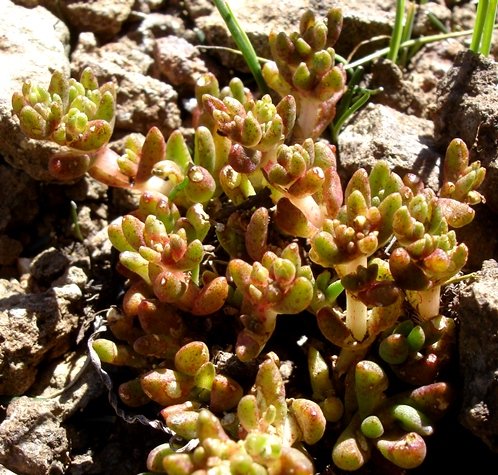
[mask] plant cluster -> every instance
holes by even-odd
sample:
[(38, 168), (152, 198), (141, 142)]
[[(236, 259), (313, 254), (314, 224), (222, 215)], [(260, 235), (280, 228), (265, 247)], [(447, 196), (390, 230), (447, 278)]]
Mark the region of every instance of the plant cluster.
[[(99, 85), (91, 70), (84, 71), (79, 82), (54, 73), (48, 89), (28, 83), (13, 98), (13, 108), (27, 137), (57, 142), (62, 150), (49, 161), (50, 172), (59, 180), (73, 180), (86, 174), (110, 186), (127, 188), (141, 194), (137, 210), (110, 223), (107, 235), (119, 254), (118, 270), (128, 279), (123, 303), (107, 315), (112, 337), (95, 339), (93, 346), (103, 363), (128, 367), (132, 376), (118, 388), (122, 403), (135, 408), (154, 403), (176, 440), (198, 441), (191, 453), (179, 451), (171, 441), (153, 450), (146, 463), (150, 472), (174, 475), (227, 473), (238, 474), (314, 474), (314, 466), (306, 448), (327, 437), (335, 439), (329, 461), (344, 470), (353, 471), (367, 464), (375, 450), (393, 465), (406, 469), (421, 465), (426, 454), (425, 441), (453, 400), (452, 388), (437, 379), (452, 350), (455, 322), (439, 313), (441, 287), (464, 268), (468, 252), (465, 244), (458, 243), (454, 229), (468, 224), (475, 215), (471, 207), (482, 200), (477, 190), (486, 173), (477, 161), (470, 164), (467, 146), (457, 138), (450, 143), (445, 156), (441, 190), (434, 192), (412, 174), (401, 177), (379, 160), (371, 170), (358, 169), (343, 188), (337, 171), (336, 148), (321, 136), (334, 119), (337, 104), (347, 89), (344, 68), (335, 61), (334, 45), (342, 28), (342, 12), (332, 8), (324, 20), (306, 11), (295, 34), (271, 33), (269, 38), (273, 59), (263, 66), (263, 78), (274, 93), (256, 97), (236, 78), (222, 89), (213, 74), (202, 75), (196, 86), (195, 136), (191, 146), (178, 130), (166, 139), (156, 127), (144, 137), (134, 135), (125, 143), (125, 154), (119, 155), (109, 147), (115, 115), (115, 85)], [(310, 394), (287, 395), (278, 356), (267, 349), (279, 319), (291, 314), (316, 319), (323, 338), (306, 342)], [(236, 328), (234, 341), (224, 341), (225, 351), (232, 347), (239, 365), (258, 368), (254, 382), (238, 381), (228, 365), (220, 365), (206, 329), (220, 324)]]

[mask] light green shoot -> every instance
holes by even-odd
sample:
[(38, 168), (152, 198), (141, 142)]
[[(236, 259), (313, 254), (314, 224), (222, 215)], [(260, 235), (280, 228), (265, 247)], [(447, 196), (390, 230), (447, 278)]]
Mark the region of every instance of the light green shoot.
[(71, 214), (71, 218), (73, 223), (73, 227), (75, 236), (79, 241), (83, 242), (84, 240), (79, 223), (79, 221), (77, 211), (77, 206), (75, 202), (71, 200), (70, 202)]
[(344, 291), (344, 287), (342, 285), (340, 280), (337, 280), (329, 285), (326, 289), (324, 293), (327, 301), (328, 302), (332, 304), (336, 301), (340, 294)]

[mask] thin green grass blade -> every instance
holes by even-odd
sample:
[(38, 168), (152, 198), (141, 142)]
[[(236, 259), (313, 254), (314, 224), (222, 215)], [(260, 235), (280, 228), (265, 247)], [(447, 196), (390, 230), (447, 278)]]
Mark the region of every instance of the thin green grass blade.
[(367, 103), (372, 96), (382, 91), (382, 88), (372, 90), (366, 90), (358, 97), (355, 100), (345, 112), (333, 123), (332, 132), (332, 142), (337, 144), (339, 135), (344, 125), (349, 119), (350, 117)]
[(395, 21), (391, 38), (389, 47), (389, 51), (387, 55), (387, 59), (396, 62), (402, 38), (403, 30), (403, 22), (405, 10), (405, 0), (397, 0), (396, 5), (396, 10)]
[[(415, 13), (417, 7), (415, 3), (409, 3), (407, 9), (406, 18), (405, 23), (402, 30), (401, 40), (400, 44), (405, 42), (411, 39), (415, 20)], [(406, 66), (408, 62), (411, 57), (407, 48), (402, 50), (398, 63), (402, 66)]]
[[(411, 47), (415, 45), (423, 45), (451, 38), (455, 38), (465, 36), (472, 35), (473, 30), (463, 30), (465, 31), (460, 31), (441, 34), (431, 35), (424, 37), (409, 40), (400, 44), (400, 48)], [(388, 54), (391, 48), (387, 47), (378, 50), (355, 61), (345, 64), (344, 67), (346, 70), (358, 67), (359, 65), (363, 65)]]
[(497, 9), (497, 0), (490, 0), (489, 3), (487, 13), (485, 19), (479, 52), (487, 57), (490, 54), (493, 35), (493, 31), (495, 24)]
[(214, 0), (214, 3), (228, 28), (237, 46), (240, 50), (256, 82), (261, 93), (267, 93), (268, 89), (263, 77), (257, 55), (246, 33), (241, 27), (227, 2), (223, 0)]
[(471, 43), (469, 49), (477, 54), (480, 52), (480, 48), (482, 37), (486, 16), (488, 9), (489, 5), (489, 0), (479, 0), (476, 15)]
[(357, 87), (364, 73), (364, 69), (361, 65), (353, 71), (349, 80), (347, 83), (347, 88), (346, 92), (341, 99), (338, 104), (336, 110), (336, 120), (339, 120), (341, 116), (345, 113), (350, 106), (354, 96), (357, 91)]

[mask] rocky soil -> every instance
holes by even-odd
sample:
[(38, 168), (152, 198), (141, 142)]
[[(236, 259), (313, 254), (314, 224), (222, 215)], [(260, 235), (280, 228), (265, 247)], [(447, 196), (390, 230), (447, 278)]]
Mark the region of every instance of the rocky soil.
[[(87, 340), (95, 327), (96, 315), (119, 303), (123, 281), (114, 271), (115, 257), (106, 236), (106, 224), (134, 207), (134, 197), (124, 191), (110, 190), (86, 178), (70, 185), (55, 184), (45, 169), (51, 147), (25, 138), (11, 112), (11, 95), (28, 79), (46, 85), (55, 68), (78, 77), (85, 66), (91, 66), (100, 81), (112, 80), (120, 84), (114, 148), (120, 150), (123, 137), (131, 133), (145, 133), (154, 124), (166, 135), (180, 127), (189, 136), (194, 84), (200, 74), (212, 70), (222, 82), (236, 75), (255, 91), (254, 84), (239, 56), (217, 47), (234, 45), (225, 26), (209, 0), (16, 0), (0, 0), (0, 474), (38, 475), (45, 474), (136, 474), (144, 471), (147, 452), (166, 438), (160, 431), (139, 421), (131, 424), (134, 414), (114, 411), (101, 376), (88, 359)], [(474, 222), (458, 234), (471, 250), (466, 272), (478, 272), (478, 277), (449, 288), (443, 297), (459, 326), (458, 348), (451, 374), (459, 393), (457, 404), (428, 443), (429, 457), (414, 474), (459, 473), (462, 462), (470, 463), (474, 473), (492, 474), (498, 463), (498, 257), (498, 66), (493, 55), (488, 59), (468, 53), (466, 39), (452, 39), (423, 47), (403, 69), (383, 59), (367, 67), (367, 85), (384, 89), (348, 123), (338, 141), (340, 171), (344, 178), (360, 167), (369, 167), (376, 159), (388, 159), (397, 172), (413, 171), (437, 188), (442, 154), (451, 139), (460, 136), (488, 171), (482, 190), (487, 202), (478, 206)], [(307, 7), (323, 14), (332, 3), (315, 0), (264, 2), (257, 0), (232, 0), (230, 4), (261, 57), (270, 57), (265, 37), (272, 27), (292, 32), (300, 15)], [(345, 23), (336, 51), (345, 57), (363, 40), (391, 33), (395, 0), (345, 1), (336, 2), (343, 8)], [(417, 20), (414, 36), (436, 33), (424, 12), (430, 11), (450, 29), (471, 28), (475, 9), (472, 1), (429, 1)], [(362, 56), (386, 41), (362, 45), (355, 56)], [(316, 466), (323, 474), (337, 473), (323, 461)], [(82, 235), (76, 234), (74, 212)]]

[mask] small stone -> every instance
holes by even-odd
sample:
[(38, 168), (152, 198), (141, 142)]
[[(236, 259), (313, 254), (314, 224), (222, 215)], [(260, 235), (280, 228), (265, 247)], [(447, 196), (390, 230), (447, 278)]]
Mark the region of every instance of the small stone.
[(47, 285), (51, 283), (55, 279), (64, 273), (69, 263), (69, 261), (65, 255), (59, 250), (52, 247), (44, 251), (35, 257), (31, 263), (30, 267), (31, 275), (40, 283)]
[(199, 50), (193, 45), (184, 39), (174, 36), (167, 36), (156, 40), (154, 54), (160, 73), (172, 84), (177, 86), (182, 85), (187, 85), (193, 88), (198, 78), (203, 74), (207, 73), (208, 70), (204, 62), (200, 57)]
[(345, 183), (358, 168), (363, 167), (369, 170), (379, 160), (387, 160), (390, 169), (397, 173), (402, 177), (407, 173), (414, 173), (421, 177), (423, 182), (434, 189), (439, 189), (439, 168), (440, 156), (432, 148), (431, 138), (433, 131), (432, 121), (423, 118), (407, 115), (384, 105), (370, 103), (357, 114), (352, 122), (346, 126), (339, 136), (340, 164), (339, 170)]
[(59, 401), (52, 399), (35, 399), (24, 396), (12, 401), (8, 406), (5, 420), (0, 425), (0, 463), (8, 463), (8, 467), (19, 473), (62, 475), (69, 461), (69, 443), (65, 429), (61, 425), (56, 409)]
[(39, 365), (45, 360), (56, 357), (64, 353), (71, 344), (72, 338), (80, 324), (80, 316), (76, 313), (78, 305), (82, 298), (82, 291), (77, 285), (72, 284), (61, 287), (56, 287), (40, 293), (25, 293), (19, 283), (0, 279), (0, 293), (3, 297), (0, 301), (0, 333), (2, 337), (0, 341), (0, 395), (21, 395), (29, 389), (35, 380)]
[(109, 38), (117, 34), (120, 30), (123, 23), (129, 16), (132, 10), (135, 0), (94, 0), (90, 2), (83, 0), (75, 0), (68, 2), (58, 2), (62, 13), (69, 23), (76, 29), (83, 31), (91, 31), (104, 37)]

